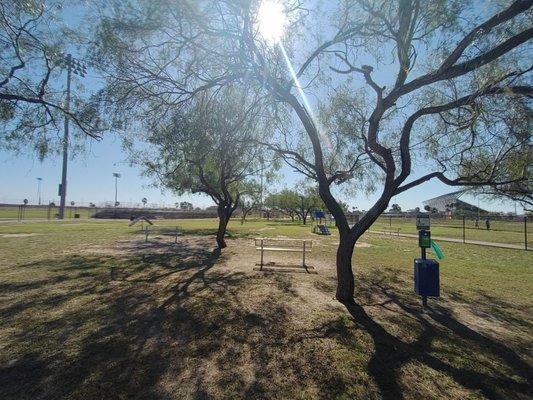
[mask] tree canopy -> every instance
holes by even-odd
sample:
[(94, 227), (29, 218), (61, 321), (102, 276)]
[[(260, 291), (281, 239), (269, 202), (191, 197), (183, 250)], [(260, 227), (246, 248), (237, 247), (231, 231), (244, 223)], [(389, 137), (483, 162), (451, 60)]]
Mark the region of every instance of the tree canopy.
[(57, 0), (29, 0), (0, 2), (0, 44), (2, 48), (0, 63), (0, 148), (17, 151), (26, 151), (28, 147), (34, 149), (42, 159), (48, 153), (61, 148), (62, 142), (57, 139), (57, 131), (63, 127), (63, 117), (68, 116), (78, 128), (78, 136), (83, 137), (87, 135), (97, 138), (101, 132), (99, 114), (96, 107), (84, 93), (74, 95), (69, 109), (65, 105), (63, 91), (58, 83), (65, 68), (65, 61), (68, 45), (77, 45), (79, 38), (64, 25), (62, 10), (65, 2)]
[[(351, 262), (355, 242), (387, 207), (393, 197), (432, 179), (437, 179), (448, 185), (484, 188), (521, 188), (519, 184), (530, 181), (530, 108), (531, 90), (530, 40), (533, 35), (530, 0), (518, 0), (503, 4), (495, 3), (482, 9), (465, 1), (373, 0), (345, 0), (307, 7), (303, 1), (294, 0), (283, 3), (283, 35), (276, 41), (267, 38), (260, 27), (260, 1), (202, 0), (193, 3), (181, 2), (178, 8), (173, 0), (158, 0), (153, 2), (130, 3), (116, 2), (108, 14), (103, 14), (99, 32), (99, 47), (95, 53), (108, 72), (108, 93), (126, 100), (121, 112), (122, 119), (133, 109), (150, 104), (153, 111), (163, 116), (177, 108), (188, 107), (204, 92), (214, 93), (229, 85), (242, 86), (267, 101), (264, 108), (276, 121), (276, 130), (261, 143), (282, 157), (292, 167), (317, 182), (320, 196), (335, 219), (340, 236), (337, 258), (337, 299), (352, 302), (355, 288)], [(349, 225), (335, 187), (340, 186), (367, 186), (379, 194), (376, 201), (354, 227)], [(414, 173), (415, 164), (423, 173)]]

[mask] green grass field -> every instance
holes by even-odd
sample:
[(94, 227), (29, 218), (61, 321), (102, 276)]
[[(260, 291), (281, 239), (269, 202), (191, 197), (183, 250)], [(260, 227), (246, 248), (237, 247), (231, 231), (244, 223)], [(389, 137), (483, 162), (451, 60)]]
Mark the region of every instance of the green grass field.
[[(47, 219), (49, 218), (54, 219), (55, 214), (59, 212), (59, 207), (54, 207), (48, 213), (48, 207), (42, 207), (28, 206), (24, 208), (23, 215), (23, 219)], [(94, 211), (86, 208), (77, 208), (68, 206), (66, 207), (65, 216), (66, 219), (74, 219), (74, 214), (79, 213), (80, 215), (80, 219), (85, 219), (90, 218)], [(5, 206), (0, 208), (0, 220), (16, 220), (19, 216), (19, 208), (16, 206)]]
[[(475, 226), (475, 222), (468, 218), (465, 222), (465, 232), (466, 240), (485, 241), (489, 242), (515, 244), (523, 245), (525, 242), (525, 237), (524, 230), (527, 229), (527, 234), (528, 248), (533, 248), (533, 221), (531, 221), (525, 226), (523, 222), (491, 220), (491, 230), (486, 230), (484, 218), (480, 220), (478, 229)], [(433, 219), (431, 222), (431, 229), (432, 235), (446, 237), (462, 239), (463, 235), (462, 220), (454, 219)], [(415, 218), (389, 218), (385, 216), (381, 216), (374, 224), (371, 229), (376, 230), (393, 229), (394, 233), (398, 227), (401, 233), (412, 234), (417, 234)]]
[[(0, 399), (201, 399), (283, 399), (527, 399), (532, 397), (532, 328), (533, 252), (441, 242), (445, 257), (441, 262), (441, 298), (430, 300), (430, 307), (424, 311), (413, 292), (412, 263), (418, 252), (416, 239), (365, 234), (352, 259), (356, 276), (356, 305), (346, 307), (335, 301), (335, 252), (338, 236), (314, 236), (309, 225), (262, 221), (230, 222), (228, 246), (220, 255), (214, 248), (215, 220), (157, 221), (147, 244), (139, 227), (128, 227), (128, 221), (0, 222)], [(251, 237), (311, 238), (314, 243), (309, 259), (317, 274), (253, 271), (257, 256)], [(292, 259), (285, 255), (271, 254), (268, 259), (282, 265)], [(172, 234), (178, 225), (184, 233), (174, 246)]]
[[(478, 229), (476, 228), (473, 220), (467, 218), (466, 223), (466, 240), (483, 241), (498, 243), (503, 243), (517, 245), (524, 245), (525, 241), (524, 229), (527, 229), (527, 234), (528, 248), (533, 248), (533, 221), (530, 221), (525, 228), (523, 222), (491, 220), (491, 230), (485, 230), (484, 218), (480, 220)], [(393, 233), (400, 229), (400, 233), (413, 234), (417, 233), (415, 221), (413, 218), (394, 218), (390, 219), (386, 216), (381, 216), (374, 224), (371, 229), (374, 230), (388, 230), (392, 228)], [(433, 236), (438, 236), (462, 239), (463, 235), (462, 224), (462, 220), (438, 219), (433, 219), (431, 231)], [(24, 219), (47, 219), (48, 215), (47, 208), (37, 208), (29, 206), (25, 211)], [(80, 215), (80, 219), (85, 220), (90, 217), (94, 210), (67, 207), (65, 215), (66, 219), (72, 219), (77, 211)], [(18, 216), (18, 207), (0, 207), (0, 220), (15, 220)], [(58, 211), (57, 207), (51, 214), (52, 218)]]

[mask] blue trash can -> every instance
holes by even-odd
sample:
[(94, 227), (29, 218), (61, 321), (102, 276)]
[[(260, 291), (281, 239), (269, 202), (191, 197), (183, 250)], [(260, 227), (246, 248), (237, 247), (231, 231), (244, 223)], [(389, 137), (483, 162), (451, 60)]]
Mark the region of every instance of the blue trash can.
[(440, 293), (439, 270), (439, 264), (436, 260), (430, 259), (423, 259), (419, 258), (414, 260), (414, 273), (415, 293), (420, 296), (439, 297)]

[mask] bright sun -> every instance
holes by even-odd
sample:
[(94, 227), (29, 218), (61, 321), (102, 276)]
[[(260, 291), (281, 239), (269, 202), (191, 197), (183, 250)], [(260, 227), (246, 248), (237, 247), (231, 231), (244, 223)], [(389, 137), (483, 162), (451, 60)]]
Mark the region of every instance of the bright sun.
[(273, 0), (263, 0), (259, 8), (257, 16), (257, 25), (260, 35), (270, 44), (275, 44), (282, 38), (287, 22), (287, 18), (283, 6), (279, 1)]

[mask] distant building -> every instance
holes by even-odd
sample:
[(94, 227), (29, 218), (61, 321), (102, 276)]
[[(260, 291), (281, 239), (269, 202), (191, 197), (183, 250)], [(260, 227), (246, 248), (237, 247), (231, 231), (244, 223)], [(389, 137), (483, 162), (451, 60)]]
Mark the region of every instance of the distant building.
[(459, 191), (453, 192), (430, 199), (423, 202), (424, 206), (428, 206), (432, 209), (436, 209), (438, 212), (446, 214), (451, 215), (458, 211), (465, 211), (473, 213), (486, 214), (489, 212), (476, 206), (461, 200), (460, 199), (461, 196), (467, 192), (464, 190)]

